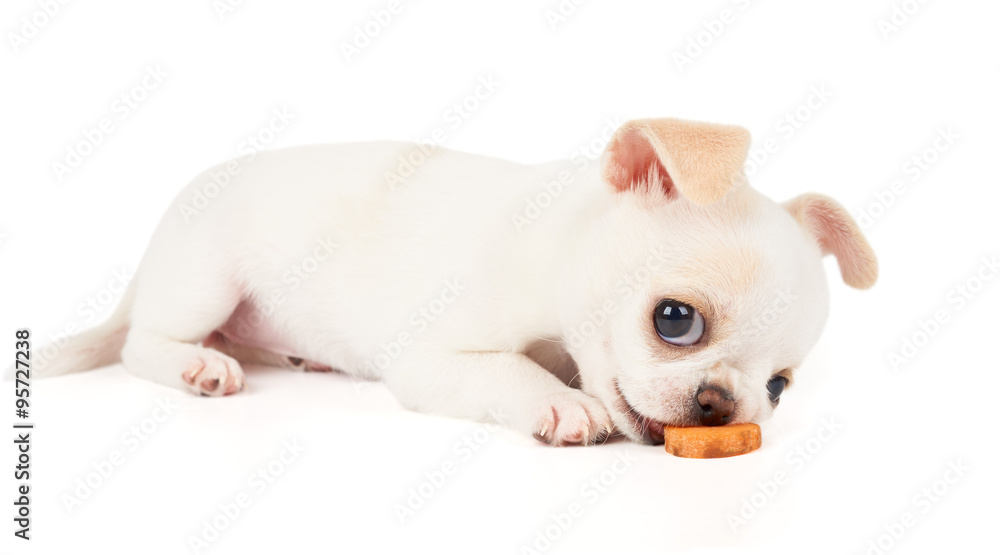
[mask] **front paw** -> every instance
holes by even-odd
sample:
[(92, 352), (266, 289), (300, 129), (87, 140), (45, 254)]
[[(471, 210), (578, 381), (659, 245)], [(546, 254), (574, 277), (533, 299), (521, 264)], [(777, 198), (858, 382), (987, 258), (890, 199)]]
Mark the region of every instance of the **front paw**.
[(571, 390), (552, 394), (545, 397), (536, 405), (533, 421), (533, 436), (540, 441), (555, 446), (592, 444), (607, 437), (614, 429), (607, 411), (599, 400), (580, 391)]

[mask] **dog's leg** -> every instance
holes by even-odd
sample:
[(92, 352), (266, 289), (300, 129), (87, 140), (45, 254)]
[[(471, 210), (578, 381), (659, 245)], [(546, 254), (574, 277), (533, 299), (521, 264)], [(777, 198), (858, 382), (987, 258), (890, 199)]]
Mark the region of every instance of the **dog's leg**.
[(553, 445), (591, 444), (609, 434), (614, 428), (606, 410), (599, 400), (576, 389), (570, 388), (525, 355), (507, 352), (484, 352), (480, 353), (458, 353), (440, 357), (434, 356), (409, 357), (410, 364), (401, 363), (386, 373), (384, 380), (403, 405), (418, 411), (479, 420), (491, 420), (506, 424)]
[(131, 325), (122, 353), (122, 360), (130, 372), (149, 380), (208, 396), (219, 396), (235, 393), (245, 388), (244, 373), (238, 362), (233, 358), (216, 350), (196, 345), (225, 323), (241, 300), (241, 291), (232, 279), (224, 263), (204, 251), (175, 249), (148, 254), (137, 277), (137, 288), (131, 316)]

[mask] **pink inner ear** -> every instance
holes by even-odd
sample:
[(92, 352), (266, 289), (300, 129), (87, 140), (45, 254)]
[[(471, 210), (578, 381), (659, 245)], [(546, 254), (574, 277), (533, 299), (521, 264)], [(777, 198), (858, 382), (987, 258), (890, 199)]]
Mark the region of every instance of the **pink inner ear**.
[(674, 187), (673, 182), (649, 141), (640, 132), (633, 130), (616, 139), (609, 149), (610, 160), (605, 169), (605, 178), (617, 191), (622, 192), (630, 190), (636, 185), (642, 183), (647, 186), (658, 186), (660, 190), (669, 195)]

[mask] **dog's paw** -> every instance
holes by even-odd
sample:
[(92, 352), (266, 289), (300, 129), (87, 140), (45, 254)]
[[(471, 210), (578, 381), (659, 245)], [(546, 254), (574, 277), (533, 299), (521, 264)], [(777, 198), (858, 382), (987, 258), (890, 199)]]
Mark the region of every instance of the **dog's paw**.
[(613, 425), (607, 411), (601, 402), (595, 398), (576, 390), (552, 394), (543, 399), (537, 407), (533, 434), (536, 439), (554, 446), (577, 445), (585, 445), (592, 444), (605, 438), (613, 431)]
[(311, 361), (305, 360), (301, 358), (288, 356), (287, 361), (291, 368), (299, 369), (306, 372), (313, 372), (328, 373), (333, 371), (331, 366)]
[(229, 356), (215, 352), (206, 350), (189, 361), (182, 374), (183, 380), (194, 393), (206, 396), (220, 396), (233, 394), (246, 389), (245, 377), (242, 369), (238, 362)]

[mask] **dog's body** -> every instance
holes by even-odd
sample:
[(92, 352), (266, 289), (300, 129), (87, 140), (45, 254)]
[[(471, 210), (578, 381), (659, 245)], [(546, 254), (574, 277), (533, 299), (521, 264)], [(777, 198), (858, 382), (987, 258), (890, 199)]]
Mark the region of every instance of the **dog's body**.
[[(260, 154), (206, 171), (182, 192), (159, 225), (120, 309), (106, 324), (79, 337), (39, 373), (50, 375), (83, 370), (122, 359), (130, 371), (151, 380), (208, 395), (235, 394), (245, 387), (240, 361), (340, 371), (366, 379), (382, 379), (406, 407), (472, 419), (497, 418), (553, 444), (586, 443), (617, 428), (637, 441), (658, 437), (652, 426), (704, 422), (705, 407), (728, 407), (725, 422), (759, 421), (772, 413), (767, 388), (776, 374), (787, 378), (818, 338), (826, 315), (826, 284), (820, 259), (826, 251), (836, 254), (846, 281), (857, 287), (870, 286), (875, 276), (874, 256), (847, 214), (828, 198), (807, 195), (780, 207), (745, 185), (741, 170), (749, 138), (740, 128), (664, 120), (628, 122), (618, 131), (601, 164), (553, 163), (527, 166), (438, 148), (430, 155), (415, 145), (388, 142), (301, 147)], [(688, 347), (663, 336), (652, 312), (662, 298), (704, 316), (704, 334)], [(401, 156), (415, 168), (409, 176), (398, 173)], [(225, 188), (218, 187), (220, 172), (232, 180)]]

